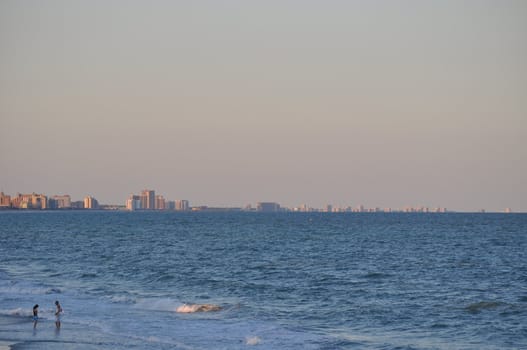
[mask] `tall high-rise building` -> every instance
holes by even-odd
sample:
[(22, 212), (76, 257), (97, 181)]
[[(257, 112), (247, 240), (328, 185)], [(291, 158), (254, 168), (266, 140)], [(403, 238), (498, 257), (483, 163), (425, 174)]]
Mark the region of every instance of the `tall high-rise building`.
[(141, 208), (151, 210), (155, 209), (155, 191), (153, 190), (146, 190), (146, 189), (141, 192)]
[(90, 196), (86, 196), (84, 199), (84, 209), (97, 209), (98, 207), (98, 201), (94, 198)]
[(143, 190), (140, 195), (141, 209), (147, 209), (148, 194), (146, 190)]
[(163, 196), (161, 195), (156, 195), (155, 198), (155, 209), (160, 210), (165, 210), (166, 208), (166, 202)]
[(138, 195), (133, 195), (133, 194), (127, 199), (126, 204), (126, 209), (129, 210), (137, 210), (141, 209), (141, 197)]
[(176, 200), (175, 203), (175, 209), (179, 211), (185, 211), (189, 210), (189, 201), (187, 200)]

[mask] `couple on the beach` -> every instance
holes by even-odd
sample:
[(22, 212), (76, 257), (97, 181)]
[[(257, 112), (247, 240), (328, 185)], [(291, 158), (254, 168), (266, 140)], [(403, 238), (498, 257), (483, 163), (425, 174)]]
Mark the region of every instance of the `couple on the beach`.
[[(57, 328), (60, 328), (61, 324), (61, 316), (63, 312), (63, 310), (58, 300), (54, 302), (56, 307), (55, 315), (56, 319), (55, 324)], [(39, 306), (37, 303), (33, 308), (33, 315), (34, 327), (36, 327), (38, 319), (38, 310)]]

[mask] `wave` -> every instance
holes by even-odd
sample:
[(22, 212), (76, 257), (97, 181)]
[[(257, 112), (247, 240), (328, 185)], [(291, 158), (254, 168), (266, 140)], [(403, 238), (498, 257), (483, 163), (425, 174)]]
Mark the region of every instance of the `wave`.
[(63, 291), (59, 288), (49, 288), (48, 290), (47, 288), (46, 294), (61, 294), (62, 292)]
[(81, 279), (85, 279), (96, 278), (98, 274), (90, 272), (85, 272), (87, 273), (82, 273), (80, 276)]
[(372, 272), (365, 274), (361, 277), (368, 279), (380, 279), (390, 277), (390, 276), (391, 275), (380, 272)]
[(124, 295), (115, 295), (113, 296), (109, 296), (108, 299), (113, 303), (133, 303), (137, 300), (135, 298), (130, 296)]
[(202, 312), (206, 312), (221, 311), (223, 307), (213, 304), (184, 304), (176, 309), (176, 312), (181, 313), (189, 313)]
[[(11, 309), (0, 309), (0, 315), (6, 316), (21, 317), (33, 317), (33, 312), (32, 308), (26, 308), (18, 307)], [(39, 312), (38, 314), (39, 318), (45, 319), (49, 317), (50, 319), (54, 315), (55, 309), (52, 307), (46, 308), (41, 305), (39, 308)]]
[(5, 310), (0, 310), (0, 315), (11, 316), (24, 317), (28, 317), (32, 316), (32, 309), (16, 308), (15, 309)]
[(482, 311), (483, 310), (494, 309), (504, 304), (500, 302), (490, 301), (482, 301), (475, 303), (471, 304), (465, 308), (466, 311), (472, 313), (478, 313)]
[(24, 286), (14, 285), (9, 286), (0, 286), (0, 294), (18, 294), (16, 295), (25, 294), (35, 295), (52, 294), (60, 294), (63, 292), (61, 288), (47, 287)]
[(181, 303), (169, 298), (161, 298), (159, 299), (141, 299), (135, 302), (135, 306), (137, 308), (155, 311), (161, 311), (170, 312), (185, 313), (208, 312), (219, 311), (223, 309), (221, 306), (214, 304), (198, 304), (200, 303), (193, 304)]

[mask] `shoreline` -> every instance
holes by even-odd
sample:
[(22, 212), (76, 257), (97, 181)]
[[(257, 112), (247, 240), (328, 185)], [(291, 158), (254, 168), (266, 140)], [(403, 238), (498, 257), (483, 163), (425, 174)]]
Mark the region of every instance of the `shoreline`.
[(56, 328), (54, 320), (44, 319), (39, 320), (35, 329), (33, 321), (30, 317), (14, 315), (0, 315), (0, 350), (12, 350), (38, 347), (40, 349), (69, 349), (73, 345), (80, 345), (85, 346), (89, 349), (93, 349), (97, 348), (97, 343), (93, 339), (103, 339), (107, 341), (112, 337), (105, 335), (101, 335), (100, 330), (69, 322), (63, 324), (61, 328)]
[(8, 341), (0, 340), (0, 350), (12, 350), (12, 346), (17, 344), (17, 343), (12, 341)]

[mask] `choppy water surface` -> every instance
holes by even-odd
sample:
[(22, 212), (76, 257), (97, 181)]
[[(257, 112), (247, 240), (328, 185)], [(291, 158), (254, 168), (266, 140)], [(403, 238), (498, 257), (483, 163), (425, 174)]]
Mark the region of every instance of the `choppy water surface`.
[[(527, 214), (359, 214), (291, 213), (269, 214), (247, 213), (77, 212), (0, 212), (0, 340), (16, 344), (13, 348), (94, 349), (252, 349), (509, 349), (527, 348)], [(53, 315), (53, 301), (60, 300), (65, 310), (61, 328), (56, 330)], [(40, 320), (35, 329), (29, 316), (34, 303), (40, 304)]]

